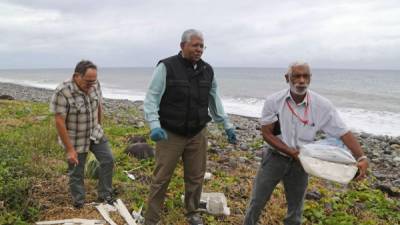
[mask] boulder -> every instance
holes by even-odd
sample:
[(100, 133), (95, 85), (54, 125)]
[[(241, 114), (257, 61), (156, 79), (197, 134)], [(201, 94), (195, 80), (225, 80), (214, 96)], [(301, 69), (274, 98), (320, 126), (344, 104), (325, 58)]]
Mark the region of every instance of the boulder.
[(155, 153), (154, 148), (153, 148), (149, 145), (146, 143), (134, 143), (136, 144), (132, 144), (127, 147), (124, 152), (129, 155), (134, 157), (140, 160), (145, 159), (152, 157), (154, 157)]
[(0, 95), (0, 100), (15, 100), (15, 98), (9, 95)]

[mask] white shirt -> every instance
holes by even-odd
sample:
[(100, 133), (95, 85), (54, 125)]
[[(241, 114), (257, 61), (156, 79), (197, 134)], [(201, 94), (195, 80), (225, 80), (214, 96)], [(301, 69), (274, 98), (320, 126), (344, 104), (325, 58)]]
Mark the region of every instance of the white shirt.
[[(308, 90), (303, 102), (296, 104), (290, 94), (290, 89), (286, 89), (273, 94), (267, 97), (264, 104), (260, 121), (261, 125), (267, 125), (275, 122), (279, 119), (281, 131), (281, 135), (277, 135), (282, 141), (290, 147), (300, 146), (314, 141), (317, 131), (323, 130), (327, 135), (339, 138), (340, 137), (349, 131), (331, 102), (327, 99), (310, 90)], [(298, 117), (304, 120), (308, 120), (307, 124), (303, 123)], [(294, 112), (292, 112), (288, 105), (289, 103)], [(308, 106), (307, 117), (305, 111)]]

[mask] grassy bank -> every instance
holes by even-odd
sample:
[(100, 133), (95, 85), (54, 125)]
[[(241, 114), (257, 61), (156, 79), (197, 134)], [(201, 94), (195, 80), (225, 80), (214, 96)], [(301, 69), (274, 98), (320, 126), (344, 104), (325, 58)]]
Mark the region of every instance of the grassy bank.
[[(100, 219), (101, 217), (92, 205), (87, 205), (81, 210), (76, 210), (71, 207), (67, 184), (65, 157), (63, 151), (56, 142), (56, 133), (53, 121), (53, 116), (49, 113), (47, 104), (17, 101), (0, 101), (0, 224), (31, 224), (36, 221), (41, 220), (75, 218)], [(400, 203), (398, 199), (390, 199), (381, 192), (370, 187), (371, 179), (358, 183), (352, 183), (345, 188), (339, 185), (312, 178), (308, 190), (319, 192), (323, 197), (319, 200), (307, 200), (305, 205), (304, 224), (400, 224)], [(116, 161), (116, 167), (114, 177), (114, 185), (119, 193), (118, 197), (122, 199), (130, 210), (139, 209), (145, 202), (147, 195), (154, 163), (152, 159), (139, 161), (128, 156), (123, 152), (127, 145), (127, 139), (133, 135), (148, 136), (148, 127), (134, 127), (129, 124), (129, 115), (135, 114), (140, 117), (139, 111), (134, 107), (122, 109), (105, 118), (104, 128), (110, 142)], [(219, 165), (224, 163), (226, 155), (211, 151), (208, 159), (216, 164), (209, 165), (209, 170), (213, 172), (213, 179), (205, 182), (204, 192), (222, 192), (228, 197), (228, 205), (231, 209), (231, 216), (226, 217), (222, 216), (218, 217), (205, 215), (206, 224), (241, 224), (251, 189), (251, 184), (256, 172), (254, 168), (244, 164), (239, 164), (236, 168), (222, 169)], [(170, 185), (163, 216), (164, 224), (185, 224), (183, 206), (181, 199), (184, 187), (182, 166), (178, 166)], [(268, 206), (268, 212), (263, 215), (263, 224), (281, 224), (286, 209), (282, 186), (280, 184), (275, 191)], [(86, 179), (87, 202), (96, 201), (96, 180)], [(210, 138), (218, 140), (221, 146), (227, 145), (224, 137), (218, 132), (210, 132)], [(245, 156), (252, 160), (250, 153), (241, 151), (227, 152), (229, 158)], [(134, 181), (130, 180), (125, 174), (125, 170), (130, 171), (138, 178)], [(261, 144), (260, 140), (254, 140), (254, 144)], [(119, 221), (119, 217), (114, 220)]]

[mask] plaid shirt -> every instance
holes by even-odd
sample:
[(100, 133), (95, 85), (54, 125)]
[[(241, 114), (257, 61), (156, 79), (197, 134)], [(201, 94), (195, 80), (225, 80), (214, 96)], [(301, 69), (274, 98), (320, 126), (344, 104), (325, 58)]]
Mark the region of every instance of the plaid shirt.
[[(57, 87), (52, 97), (50, 104), (50, 111), (53, 113), (60, 113), (65, 119), (66, 128), (72, 145), (78, 153), (88, 152), (91, 140), (97, 143), (101, 140), (104, 135), (104, 133), (98, 121), (98, 112), (99, 106), (102, 102), (102, 95), (99, 83), (91, 89), (87, 95), (79, 89), (75, 82), (72, 79), (65, 81)], [(60, 137), (59, 138), (59, 143), (65, 148)]]

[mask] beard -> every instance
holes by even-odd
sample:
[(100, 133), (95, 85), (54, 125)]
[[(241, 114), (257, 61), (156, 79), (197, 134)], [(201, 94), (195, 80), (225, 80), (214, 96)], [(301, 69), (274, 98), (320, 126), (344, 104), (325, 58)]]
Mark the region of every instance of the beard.
[(306, 94), (309, 85), (308, 84), (302, 85), (296, 85), (291, 82), (290, 83), (289, 81), (290, 87), (291, 92), (297, 95), (302, 95)]

